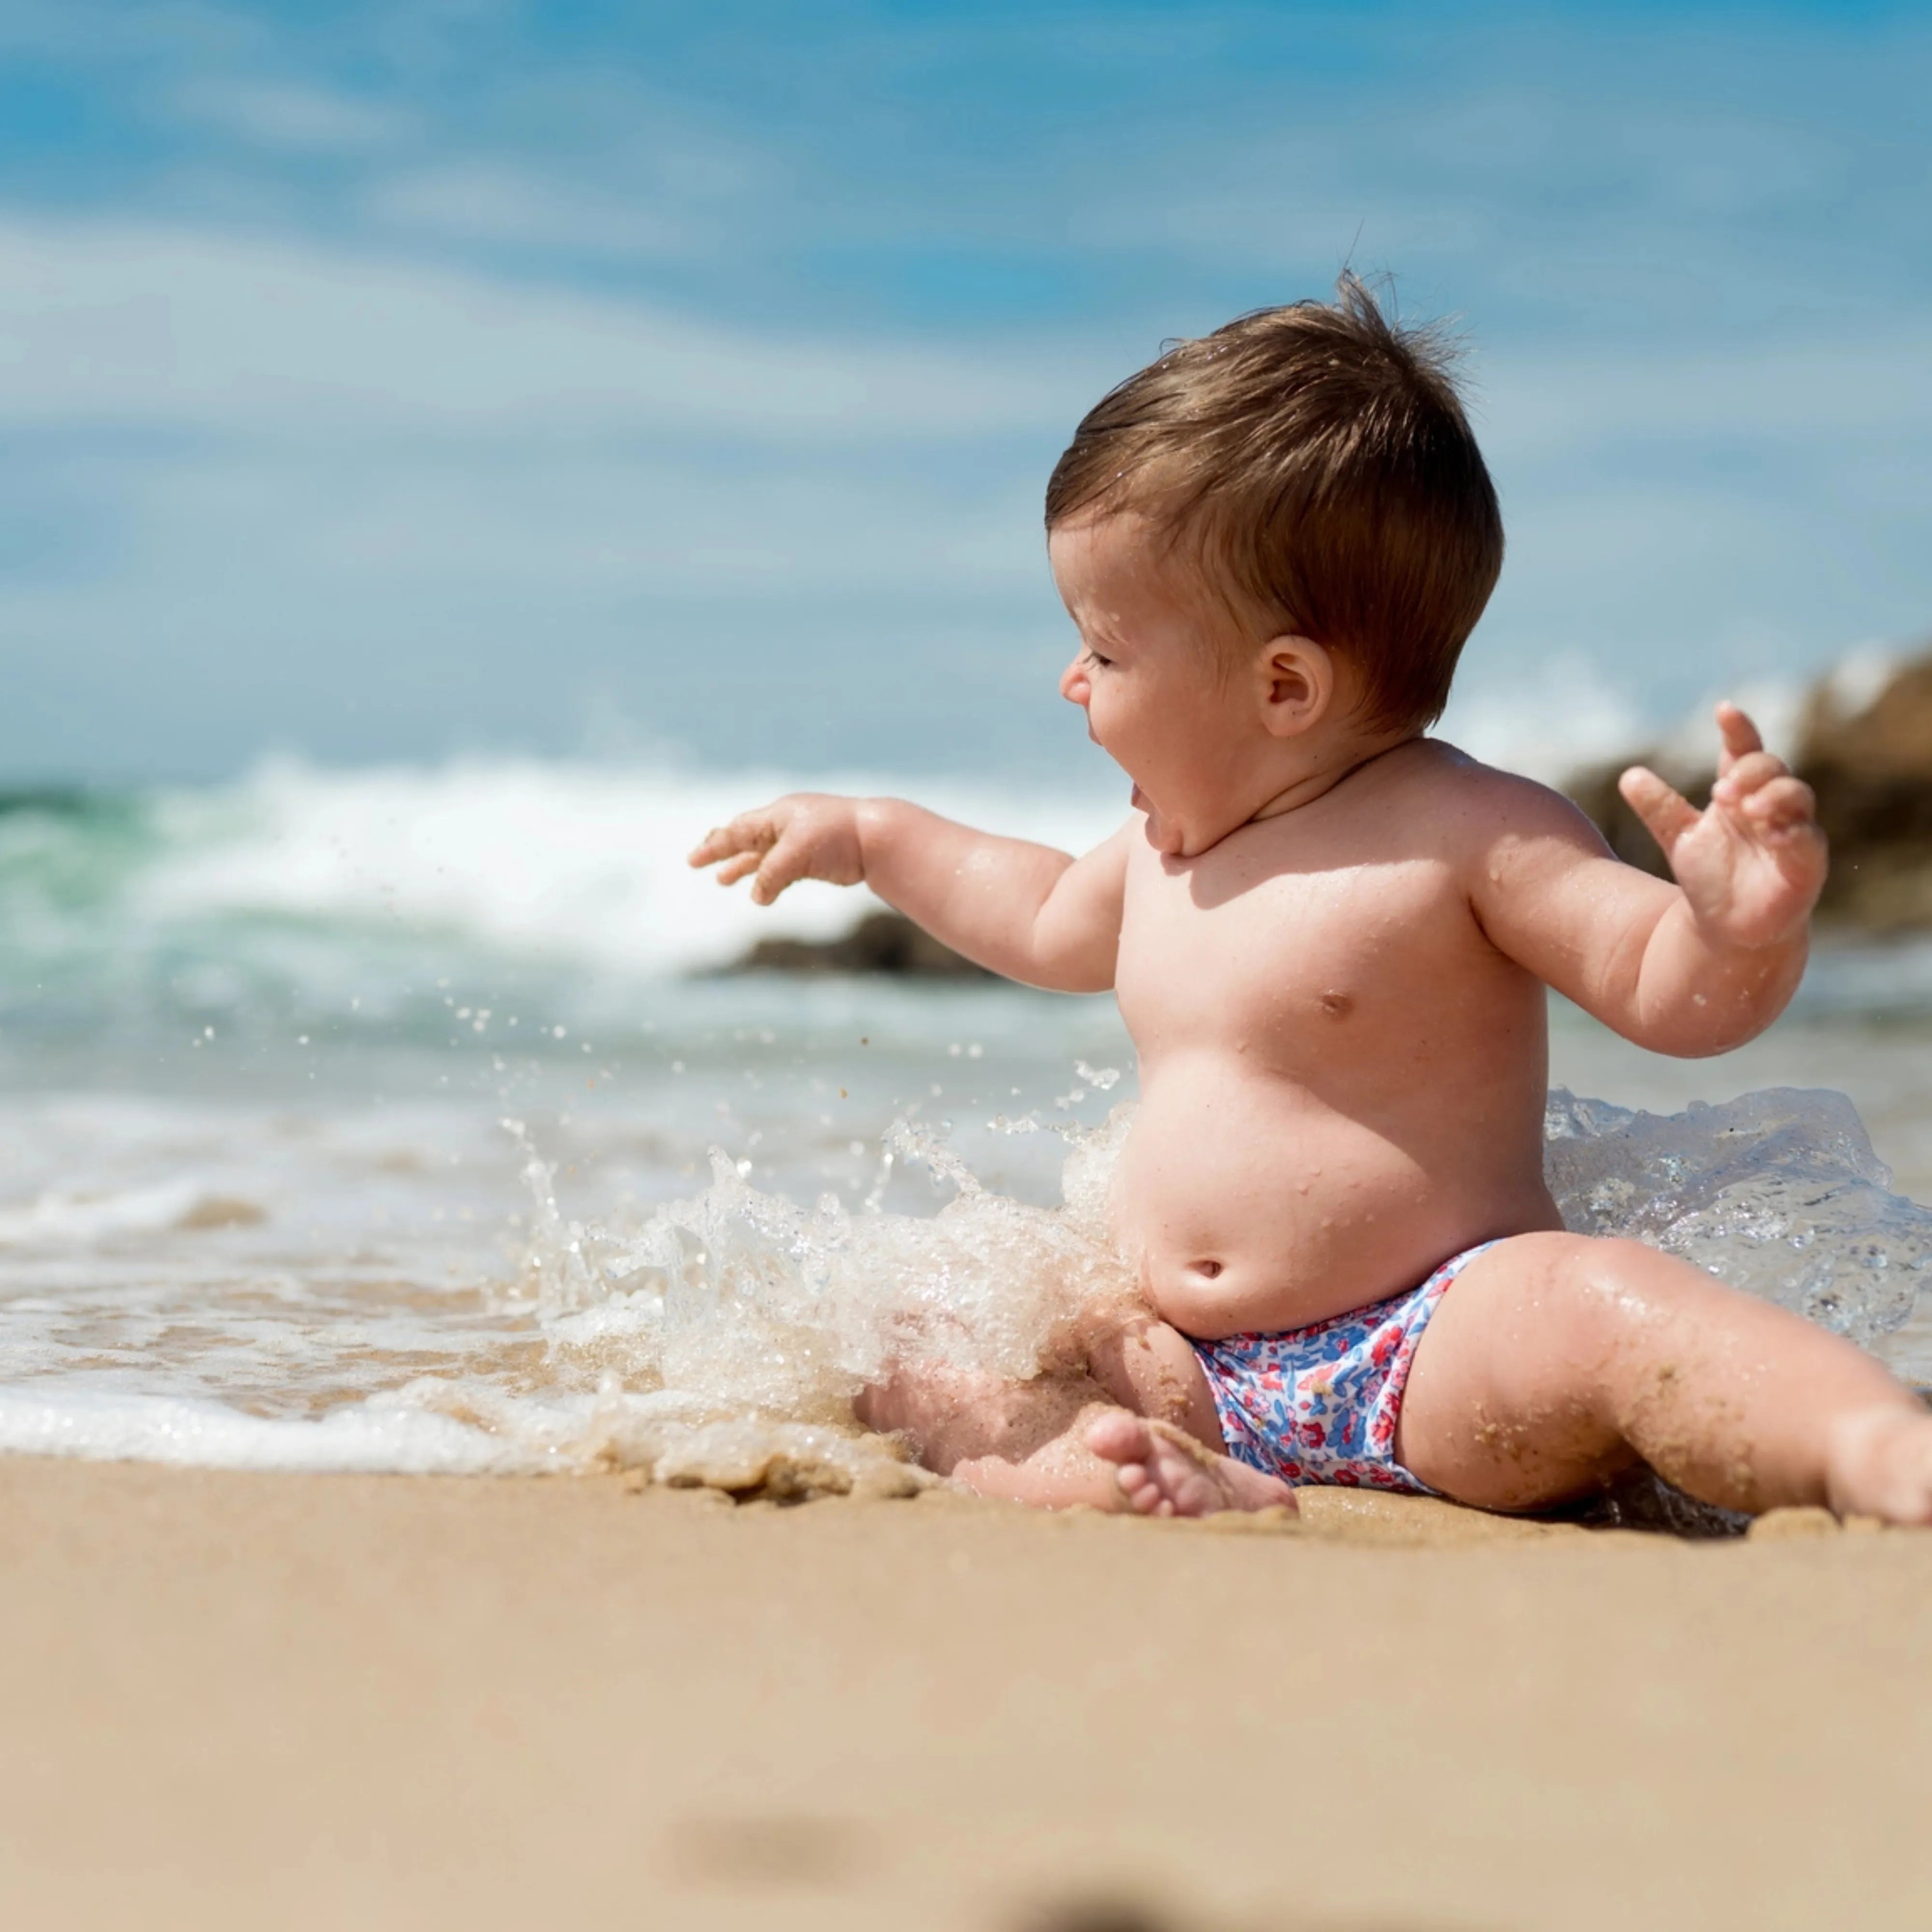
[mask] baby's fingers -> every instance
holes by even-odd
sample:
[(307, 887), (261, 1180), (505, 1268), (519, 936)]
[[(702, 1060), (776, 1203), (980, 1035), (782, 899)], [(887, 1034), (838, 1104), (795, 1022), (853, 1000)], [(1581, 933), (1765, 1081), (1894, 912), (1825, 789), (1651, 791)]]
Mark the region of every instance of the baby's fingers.
[(1762, 787), (1788, 774), (1788, 768), (1781, 759), (1761, 749), (1738, 758), (1716, 782), (1712, 788), (1712, 797), (1727, 803), (1737, 803)]
[(716, 876), (719, 884), (729, 886), (758, 870), (764, 855), (761, 851), (754, 850), (747, 853), (740, 853), (722, 867)]
[(1788, 773), (1762, 784), (1743, 800), (1742, 810), (1751, 823), (1771, 830), (1782, 832), (1815, 822), (1816, 800), (1811, 787)]
[(688, 854), (686, 863), (694, 868), (710, 865), (736, 850), (730, 826), (712, 828)]
[(1728, 775), (1736, 761), (1762, 749), (1762, 740), (1753, 720), (1738, 706), (1727, 700), (1717, 705), (1714, 716), (1720, 732), (1721, 748), (1719, 764), (1720, 777)]
[(1652, 833), (1668, 860), (1683, 836), (1697, 824), (1701, 814), (1677, 791), (1656, 773), (1643, 766), (1634, 766), (1624, 772), (1618, 782), (1619, 793)]
[(741, 848), (732, 836), (730, 827), (712, 829), (687, 855), (687, 864), (694, 868), (702, 868), (728, 857)]
[[(770, 849), (778, 836), (767, 814), (758, 813), (743, 814), (723, 826), (712, 829), (688, 856), (688, 864), (696, 868), (746, 854), (752, 854), (754, 868), (758, 856)], [(744, 876), (742, 870), (730, 873), (730, 878)]]
[(781, 838), (756, 866), (749, 897), (759, 905), (770, 905), (791, 884), (808, 874), (812, 850), (808, 839), (789, 834)]

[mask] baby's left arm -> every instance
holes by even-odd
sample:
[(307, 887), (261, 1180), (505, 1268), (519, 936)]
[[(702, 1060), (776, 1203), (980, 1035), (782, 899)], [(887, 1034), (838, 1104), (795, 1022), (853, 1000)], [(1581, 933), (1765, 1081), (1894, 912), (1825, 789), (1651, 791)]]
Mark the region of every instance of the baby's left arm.
[(1639, 766), (1624, 773), (1619, 790), (1663, 848), (1676, 883), (1659, 880), (1618, 862), (1579, 812), (1541, 787), (1513, 786), (1504, 806), (1505, 825), (1472, 872), (1471, 899), (1488, 935), (1502, 950), (1624, 1036), (1653, 1050), (1689, 1058), (1723, 1052), (1755, 1036), (1779, 1015), (1796, 988), (1807, 958), (1809, 916), (1826, 878), (1826, 852), (1810, 790), (1764, 748), (1754, 724), (1736, 706), (1721, 704), (1716, 712), (1724, 747), (1710, 805), (1700, 812), (1655, 773)]

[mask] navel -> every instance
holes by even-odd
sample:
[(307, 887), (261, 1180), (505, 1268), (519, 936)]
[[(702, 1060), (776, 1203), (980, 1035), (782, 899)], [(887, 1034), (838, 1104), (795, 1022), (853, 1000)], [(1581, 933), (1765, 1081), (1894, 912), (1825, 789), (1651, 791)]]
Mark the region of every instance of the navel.
[(1346, 1018), (1352, 1012), (1355, 1003), (1352, 996), (1343, 992), (1330, 989), (1318, 994), (1316, 1003), (1323, 1012), (1331, 1018), (1339, 1019)]

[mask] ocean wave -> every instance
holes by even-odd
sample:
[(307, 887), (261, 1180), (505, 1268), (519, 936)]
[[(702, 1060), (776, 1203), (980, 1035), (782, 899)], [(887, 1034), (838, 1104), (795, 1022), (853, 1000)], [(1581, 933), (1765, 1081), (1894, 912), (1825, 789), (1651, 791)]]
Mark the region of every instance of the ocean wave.
[[(688, 867), (684, 854), (709, 826), (791, 789), (908, 794), (950, 817), (1078, 851), (1091, 848), (1119, 824), (1126, 806), (1118, 790), (1032, 790), (1001, 780), (930, 784), (879, 772), (811, 774), (475, 758), (432, 766), (329, 769), (286, 761), (268, 764), (230, 785), (112, 794), (58, 789), (0, 795), (0, 1046), (16, 1056), (85, 1038), (183, 1038), (241, 1026), (301, 1040), (319, 1027), (445, 1038), (451, 1014), (480, 1034), (490, 1013), (523, 1004), (577, 1028), (651, 982), (661, 992), (741, 956), (760, 938), (830, 938), (878, 906), (868, 892), (805, 883), (768, 910)], [(1912, 1016), (1932, 1010), (1932, 942), (1822, 947), (1800, 1001), (1810, 1011)], [(1521, 766), (1548, 708), (1540, 697), (1526, 709), (1465, 717), (1472, 750)], [(1628, 721), (1584, 716), (1544, 745), (1544, 761), (1611, 743)]]
[[(114, 797), (62, 792), (16, 795), (0, 820), (0, 902), (15, 933), (71, 938), (85, 921), (104, 945), (245, 920), (338, 931), (363, 938), (437, 937), (500, 952), (629, 972), (682, 973), (724, 963), (764, 934), (822, 938), (844, 929), (871, 896), (808, 882), (766, 912), (686, 866), (684, 855), (710, 826), (785, 791), (819, 788), (867, 795), (908, 788), (877, 773), (714, 772), (671, 768), (626, 770), (520, 758), (473, 759), (435, 766), (329, 770), (285, 760), (266, 764), (232, 786)], [(933, 808), (993, 829), (1083, 850), (1104, 838), (1125, 814), (1124, 796), (952, 784), (917, 788)]]

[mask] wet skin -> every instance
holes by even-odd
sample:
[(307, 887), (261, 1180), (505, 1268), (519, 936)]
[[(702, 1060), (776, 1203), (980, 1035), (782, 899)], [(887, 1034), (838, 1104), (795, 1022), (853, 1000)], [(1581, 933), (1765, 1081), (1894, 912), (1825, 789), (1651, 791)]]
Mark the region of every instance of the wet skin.
[(1486, 937), (1465, 884), (1478, 798), (1492, 778), (1445, 747), (1415, 741), (1386, 752), (1298, 811), (1240, 827), (1193, 857), (1161, 854), (1142, 838), (1126, 844), (1116, 993), (1140, 1058), (1142, 1100), (1115, 1183), (1116, 1222), (1124, 1245), (1141, 1258), (1150, 1301), (1168, 1321), (1199, 1338), (1301, 1328), (1412, 1288), (1446, 1256), (1498, 1236), (1561, 1225), (1540, 1174), (1546, 1059), (1544, 987)]
[(1813, 1501), (1932, 1518), (1932, 1420), (1868, 1358), (1649, 1250), (1565, 1236), (1540, 1174), (1546, 986), (1653, 1050), (1693, 1056), (1726, 1051), (1768, 1025), (1797, 986), (1826, 860), (1810, 797), (1734, 707), (1720, 706), (1720, 777), (1701, 813), (1648, 771), (1626, 773), (1622, 790), (1664, 846), (1674, 882), (1622, 866), (1567, 800), (1377, 717), (1352, 658), (1296, 633), (1268, 634), (1130, 515), (1057, 528), (1049, 545), (1056, 580), (1082, 640), (1060, 688), (1134, 782), (1132, 816), (1084, 858), (973, 831), (900, 802), (794, 795), (714, 830), (692, 856), (767, 904), (799, 878), (865, 883), (957, 950), (1012, 978), (1072, 992), (1114, 989), (1139, 1056), (1142, 1096), (1114, 1186), (1117, 1231), (1159, 1320), (1131, 1341), (1098, 1336), (1087, 1372), (1037, 1397), (898, 1382), (872, 1395), (861, 1414), (916, 1437), (930, 1462), (992, 1493), (1184, 1512), (1287, 1500), (1282, 1486), (1198, 1450), (1222, 1448), (1206, 1385), (1185, 1339), (1302, 1327), (1414, 1286), (1449, 1254), (1498, 1238), (1444, 1300), (1420, 1347), (1397, 1449), (1423, 1480), (1474, 1502), (1514, 1508), (1574, 1492), (1642, 1454), (1708, 1498), (1744, 1508)]

